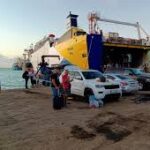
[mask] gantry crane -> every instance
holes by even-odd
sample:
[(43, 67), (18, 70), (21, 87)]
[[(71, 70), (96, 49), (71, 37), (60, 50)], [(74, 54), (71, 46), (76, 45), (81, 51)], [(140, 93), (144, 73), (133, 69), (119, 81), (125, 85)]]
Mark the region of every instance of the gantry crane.
[(98, 25), (98, 21), (101, 21), (111, 23), (123, 25), (135, 27), (137, 29), (138, 35), (138, 39), (140, 40), (142, 38), (141, 33), (141, 31), (146, 35), (147, 39), (147, 41), (150, 41), (150, 36), (142, 27), (139, 23), (140, 22), (132, 23), (120, 21), (109, 19), (101, 18), (99, 14), (95, 12), (91, 12), (93, 13), (89, 13), (88, 17), (89, 21), (89, 32), (92, 34), (96, 34), (100, 32), (100, 29)]

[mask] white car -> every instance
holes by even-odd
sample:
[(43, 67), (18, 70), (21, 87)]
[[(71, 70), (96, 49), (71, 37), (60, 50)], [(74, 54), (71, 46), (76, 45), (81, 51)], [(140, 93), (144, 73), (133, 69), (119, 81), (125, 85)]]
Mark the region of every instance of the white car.
[[(104, 76), (103, 76), (101, 72), (94, 70), (83, 70), (72, 68), (71, 69), (67, 68), (67, 69), (69, 72), (71, 79), (72, 79), (71, 84), (71, 94), (77, 95), (80, 96), (86, 97), (87, 101), (89, 97), (89, 96), (93, 94), (94, 94), (97, 99), (103, 99), (109, 97), (113, 97), (117, 99), (119, 99), (122, 94), (122, 91), (118, 83), (105, 81), (106, 80)], [(61, 76), (60, 77), (61, 79)]]
[(135, 80), (126, 76), (120, 74), (116, 74), (111, 73), (103, 75), (110, 81), (114, 81), (119, 83), (121, 87), (122, 91), (122, 93), (133, 93), (137, 92), (140, 88), (138, 81)]

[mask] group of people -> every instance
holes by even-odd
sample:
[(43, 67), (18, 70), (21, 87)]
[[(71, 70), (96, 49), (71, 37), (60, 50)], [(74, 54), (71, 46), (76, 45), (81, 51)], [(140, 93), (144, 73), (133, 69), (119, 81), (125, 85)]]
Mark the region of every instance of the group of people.
[[(66, 101), (68, 97), (70, 94), (70, 87), (71, 89), (70, 79), (69, 75), (68, 70), (64, 70), (63, 74), (61, 76), (61, 71), (60, 67), (57, 67), (52, 70), (54, 71), (49, 72), (49, 79), (45, 78), (45, 74), (43, 73), (44, 71), (43, 72), (43, 67), (41, 67), (40, 71), (37, 73), (36, 74), (33, 68), (34, 67), (28, 67), (30, 68), (26, 68), (26, 69), (22, 76), (25, 80), (25, 87), (26, 89), (30, 88), (28, 87), (28, 83), (29, 79), (31, 82), (31, 86), (34, 87), (37, 83), (37, 77), (40, 76), (47, 81), (51, 83), (50, 84), (51, 93), (53, 96), (54, 97), (63, 96), (64, 102), (65, 107), (66, 105)], [(45, 85), (44, 83), (43, 85)]]
[(26, 69), (22, 76), (25, 81), (25, 88), (28, 89), (29, 87), (28, 88), (28, 84), (29, 78), (31, 82), (31, 86), (34, 87), (35, 87), (36, 83), (35, 73), (33, 69), (34, 68), (26, 68)]
[(69, 75), (68, 70), (64, 70), (63, 74), (61, 76), (61, 71), (59, 67), (55, 68), (53, 73), (52, 74), (50, 79), (51, 81), (51, 90), (53, 97), (57, 97), (61, 95), (63, 95), (64, 103), (65, 106), (67, 106), (67, 105), (66, 101), (68, 97), (70, 94), (71, 85), (70, 83), (70, 79)]

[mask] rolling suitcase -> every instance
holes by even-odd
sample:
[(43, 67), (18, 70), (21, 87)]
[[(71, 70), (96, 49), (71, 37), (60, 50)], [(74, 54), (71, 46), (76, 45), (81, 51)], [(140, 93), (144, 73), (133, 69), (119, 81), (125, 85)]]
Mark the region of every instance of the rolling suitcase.
[(59, 110), (57, 109), (62, 109), (60, 108), (64, 107), (64, 99), (62, 95), (61, 96), (59, 89), (58, 91), (58, 96), (55, 96), (53, 99), (53, 108)]
[(61, 109), (62, 107), (61, 97), (57, 96), (56, 95), (53, 99), (53, 108), (56, 109)]

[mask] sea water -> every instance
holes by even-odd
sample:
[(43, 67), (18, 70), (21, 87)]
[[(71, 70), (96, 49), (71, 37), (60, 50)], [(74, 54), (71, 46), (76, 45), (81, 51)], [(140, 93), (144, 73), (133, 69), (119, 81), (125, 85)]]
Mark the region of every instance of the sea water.
[(13, 89), (24, 88), (25, 81), (24, 80), (22, 77), (22, 73), (23, 73), (22, 71), (18, 71), (10, 69), (6, 69), (0, 68), (0, 76), (1, 88), (4, 89)]

